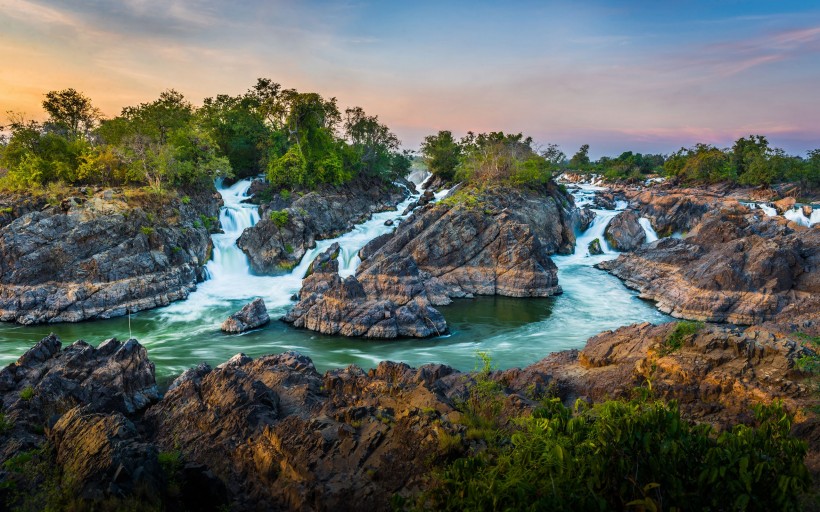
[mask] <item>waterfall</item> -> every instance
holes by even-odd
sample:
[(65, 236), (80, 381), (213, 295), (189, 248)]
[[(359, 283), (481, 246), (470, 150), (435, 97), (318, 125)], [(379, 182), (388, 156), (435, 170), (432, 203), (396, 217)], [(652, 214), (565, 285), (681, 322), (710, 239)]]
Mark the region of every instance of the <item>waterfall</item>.
[(804, 214), (801, 206), (797, 206), (792, 209), (785, 212), (783, 216), (787, 219), (795, 222), (803, 226), (810, 227), (820, 222), (820, 209), (813, 208), (810, 216), (808, 217)]
[[(816, 224), (820, 223), (820, 208), (813, 208), (811, 215), (807, 217), (802, 210), (802, 206), (796, 206), (786, 212), (781, 216), (800, 225), (808, 227), (812, 227)], [(766, 216), (778, 216), (777, 210), (770, 205), (764, 203), (740, 202), (752, 210), (757, 208), (763, 211)]]
[(259, 221), (258, 206), (241, 202), (248, 198), (247, 192), (251, 184), (251, 180), (242, 180), (227, 188), (222, 188), (219, 183), (219, 191), (223, 199), (223, 206), (220, 211), (219, 220), (224, 233), (212, 235), (213, 245), (213, 259), (205, 266), (210, 279), (220, 279), (226, 276), (246, 276), (250, 274), (247, 256), (237, 247), (236, 242), (246, 228), (252, 227)]
[(391, 219), (395, 225), (404, 219), (401, 214), (419, 195), (411, 195), (393, 211), (375, 213), (369, 220), (356, 226), (350, 231), (336, 238), (318, 241), (313, 249), (308, 249), (298, 265), (286, 274), (271, 276), (260, 276), (252, 273), (246, 255), (237, 247), (236, 242), (244, 230), (254, 225), (259, 219), (258, 206), (244, 203), (252, 180), (242, 180), (229, 187), (223, 187), (217, 182), (217, 189), (223, 198), (224, 205), (219, 214), (224, 233), (212, 235), (214, 248), (212, 260), (207, 263), (206, 268), (209, 278), (204, 282), (185, 301), (175, 302), (161, 311), (165, 319), (189, 321), (202, 318), (211, 310), (224, 306), (229, 301), (248, 301), (261, 296), (269, 309), (279, 308), (281, 312), (292, 303), (291, 297), (301, 289), (301, 282), (309, 266), (317, 256), (335, 242), (340, 244), (339, 264), (341, 277), (354, 274), (360, 262), (358, 252), (370, 240), (395, 228), (384, 223)]
[(645, 217), (640, 217), (639, 222), (643, 228), (646, 236), (646, 243), (650, 243), (655, 241), (659, 239), (657, 232), (653, 228), (649, 219)]

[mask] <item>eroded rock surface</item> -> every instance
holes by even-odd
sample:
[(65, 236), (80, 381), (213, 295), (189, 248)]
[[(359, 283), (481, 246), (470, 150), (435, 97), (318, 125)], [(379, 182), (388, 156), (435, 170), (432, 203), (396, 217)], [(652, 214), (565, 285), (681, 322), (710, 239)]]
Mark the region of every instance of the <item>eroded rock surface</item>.
[(808, 326), (819, 321), (820, 297), (820, 229), (800, 227), (781, 218), (757, 217), (740, 205), (708, 214), (685, 239), (663, 239), (598, 265), (624, 280), (626, 285), (640, 291), (642, 297), (655, 300), (659, 309), (679, 318), (749, 324), (775, 319), (801, 326)]
[(561, 293), (557, 280), (557, 269), (548, 255), (560, 251), (569, 251), (570, 239), (574, 245), (573, 218), (576, 213), (571, 201), (554, 186), (536, 193), (505, 189), (480, 194), (475, 204), (450, 201), (424, 207), (405, 220), (394, 233), (377, 238), (359, 252), (363, 260), (354, 276), (342, 280), (334, 270), (320, 275), (312, 274), (304, 281), (299, 302), (283, 319), (297, 326), (329, 334), (388, 338), (409, 336), (420, 337), (446, 333), (446, 324), (441, 314), (433, 307), (449, 304), (453, 298), (481, 295), (500, 295), (516, 297), (545, 297)]
[(604, 235), (611, 248), (620, 251), (631, 251), (636, 249), (645, 243), (646, 239), (646, 235), (643, 228), (640, 224), (638, 215), (630, 209), (619, 213), (611, 220), (604, 231)]
[(258, 298), (247, 304), (239, 311), (231, 316), (222, 323), (221, 330), (227, 333), (240, 333), (248, 331), (267, 324), (270, 320), (263, 298)]
[(201, 217), (216, 218), (219, 207), (218, 194), (206, 191), (192, 192), (189, 201), (150, 197), (138, 191), (134, 197), (119, 191), (106, 190), (92, 197), (74, 197), (66, 199), (59, 205), (32, 211), (21, 206), (17, 211), (18, 216), (0, 228), (0, 321), (14, 321), (25, 324), (52, 322), (73, 322), (97, 318), (108, 318), (165, 305), (187, 297), (204, 277), (203, 270), (211, 251), (210, 233), (201, 223)]

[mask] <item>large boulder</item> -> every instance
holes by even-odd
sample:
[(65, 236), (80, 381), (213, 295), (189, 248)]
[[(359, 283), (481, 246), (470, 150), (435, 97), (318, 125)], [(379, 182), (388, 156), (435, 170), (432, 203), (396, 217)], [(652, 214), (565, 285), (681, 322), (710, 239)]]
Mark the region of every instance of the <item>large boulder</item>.
[(638, 215), (630, 209), (617, 214), (610, 222), (605, 229), (604, 235), (611, 248), (620, 251), (632, 251), (644, 244), (646, 240), (646, 234), (643, 228), (640, 224)]
[(202, 191), (192, 194), (190, 202), (174, 198), (158, 198), (140, 193), (114, 193), (110, 190), (90, 198), (80, 197), (69, 198), (58, 205), (24, 213), (0, 228), (0, 321), (14, 321), (24, 324), (52, 322), (71, 322), (99, 318), (108, 318), (166, 305), (173, 301), (184, 299), (204, 277), (204, 267), (210, 255), (211, 245), (210, 232), (200, 222), (201, 217), (215, 218), (218, 214), (219, 196), (214, 192)]
[(270, 320), (263, 298), (258, 298), (247, 304), (239, 311), (231, 316), (222, 323), (221, 330), (227, 333), (240, 333), (248, 331), (267, 324)]

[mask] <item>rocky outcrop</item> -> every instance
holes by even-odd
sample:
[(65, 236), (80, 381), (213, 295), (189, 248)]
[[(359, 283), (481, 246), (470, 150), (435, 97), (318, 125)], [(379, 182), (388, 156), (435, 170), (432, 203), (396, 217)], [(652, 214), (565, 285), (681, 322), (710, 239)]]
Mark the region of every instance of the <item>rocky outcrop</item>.
[(440, 457), (439, 438), (460, 431), (452, 422), (455, 418), (453, 402), (447, 395), (464, 386), (462, 378), (450, 368), (431, 365), (414, 370), (402, 364), (384, 363), (367, 374), (356, 366), (319, 375), (309, 359), (293, 352), (251, 360), (247, 357), (178, 386), (147, 414), (147, 421), (154, 425), (157, 443), (162, 447), (179, 449), (184, 459), (207, 467), (226, 484), (232, 498), (231, 510), (254, 510), (262, 503), (272, 510), (341, 510), (353, 507), (374, 510), (385, 509), (394, 493), (407, 494), (424, 486), (425, 462)]
[(759, 219), (742, 206), (707, 214), (699, 225), (684, 239), (663, 239), (598, 265), (624, 280), (626, 285), (641, 292), (641, 297), (657, 301), (657, 308), (678, 318), (750, 324), (772, 319), (802, 325), (818, 321), (817, 314), (820, 307), (820, 229), (804, 228), (780, 218), (767, 217)]
[(0, 395), (4, 419), (13, 426), (6, 432), (0, 432), (0, 460), (6, 460), (14, 453), (37, 447), (45, 440), (43, 426), (73, 409), (82, 407), (85, 414), (100, 414), (118, 413), (130, 416), (142, 410), (160, 398), (154, 375), (154, 365), (148, 359), (145, 349), (133, 339), (123, 343), (111, 338), (95, 348), (80, 340), (61, 350), (61, 342), (57, 336), (51, 335), (42, 340), (12, 364), (0, 370)]
[(619, 251), (631, 251), (636, 249), (645, 243), (646, 239), (646, 235), (643, 228), (640, 224), (638, 215), (630, 209), (617, 214), (609, 223), (604, 231), (604, 235), (607, 241), (612, 248)]
[(585, 207), (578, 210), (578, 230), (582, 232), (586, 231), (593, 222), (596, 216), (595, 212), (587, 207)]
[(263, 298), (258, 298), (247, 304), (239, 311), (231, 316), (222, 323), (221, 330), (227, 333), (240, 333), (248, 331), (267, 324), (270, 320)]
[[(48, 337), (0, 374), (5, 412), (13, 427), (0, 431), (0, 482), (12, 481), (22, 494), (4, 494), (11, 486), (0, 487), (0, 498), (12, 509), (16, 499), (34, 498), (51, 489), (64, 489), (79, 508), (111, 509), (160, 508), (171, 510), (384, 510), (396, 496), (410, 496), (430, 485), (429, 469), (481, 445), (467, 429), (463, 408), (478, 377), (441, 365), (425, 365), (415, 369), (400, 363), (383, 362), (368, 372), (354, 366), (319, 374), (310, 359), (294, 352), (252, 358), (239, 354), (215, 368), (203, 364), (180, 375), (159, 402), (147, 403), (135, 398), (153, 386), (153, 368), (138, 342), (107, 342), (96, 350), (78, 341), (61, 352), (59, 339)], [(538, 397), (556, 396), (569, 406), (579, 399), (594, 401), (631, 396), (634, 388), (650, 382), (655, 395), (677, 400), (686, 418), (725, 428), (751, 419), (751, 406), (781, 399), (789, 410), (800, 411), (793, 431), (809, 441), (811, 455), (820, 449), (812, 383), (794, 364), (809, 352), (789, 336), (757, 326), (745, 330), (710, 325), (688, 330), (675, 345), (670, 342), (676, 324), (628, 326), (590, 338), (585, 349), (555, 353), (529, 367), (488, 374), (498, 385), (499, 425), (538, 406)], [(17, 474), (9, 469), (40, 457), (44, 463)], [(95, 401), (97, 392), (123, 394), (121, 401)], [(22, 387), (36, 382), (31, 399), (17, 399)], [(61, 407), (48, 408), (45, 399), (70, 400)], [(145, 403), (138, 409), (129, 409), (125, 404)], [(110, 375), (120, 376), (112, 386)], [(27, 415), (42, 423), (27, 422)]]
[(338, 273), (338, 263), (333, 254), (338, 254), (338, 246), (332, 246), (315, 259), (300, 291), (300, 301), (282, 319), (300, 328), (305, 328), (326, 334), (374, 338), (425, 337), (447, 333), (444, 317), (432, 306), (418, 269), (412, 259), (405, 257), (397, 257), (379, 267), (374, 267), (367, 275), (352, 276), (342, 279)]
[(599, 237), (594, 239), (588, 245), (588, 251), (590, 255), (599, 255), (603, 254), (603, 251)]
[(632, 206), (638, 209), (640, 216), (648, 218), (653, 228), (661, 238), (676, 233), (688, 232), (698, 224), (707, 212), (724, 208), (736, 208), (739, 204), (736, 200), (725, 196), (725, 192), (696, 189), (681, 189), (667, 186), (667, 187), (647, 189), (643, 188), (621, 190)]
[[(712, 325), (703, 326), (694, 333), (681, 337), (681, 348), (670, 347), (668, 340), (676, 328), (676, 322), (657, 326), (645, 323), (605, 332), (591, 338), (583, 349), (556, 353), (526, 368), (505, 371), (502, 378), (513, 389), (523, 390), (532, 387), (544, 391), (550, 389), (557, 393), (565, 403), (573, 403), (578, 397), (595, 402), (610, 398), (629, 397), (634, 388), (649, 382), (657, 396), (677, 400), (687, 418), (723, 427), (752, 420), (752, 405), (781, 399), (792, 412), (810, 406), (815, 400), (806, 375), (796, 369), (795, 362), (809, 352), (791, 337), (758, 327), (743, 329)], [(800, 428), (816, 432), (819, 425), (816, 417), (803, 417), (802, 421), (809, 423)]]
[(502, 295), (516, 297), (546, 297), (562, 292), (557, 282), (557, 269), (548, 254), (567, 250), (567, 242), (574, 239), (572, 220), (574, 213), (571, 202), (555, 187), (543, 190), (554, 194), (539, 197), (534, 193), (506, 189), (484, 192), (474, 200), (468, 198), (470, 191), (461, 191), (453, 200), (423, 208), (404, 221), (393, 234), (376, 239), (359, 251), (363, 259), (355, 275), (343, 280), (333, 272), (305, 279), (299, 302), (283, 319), (295, 325), (325, 333), (370, 337), (427, 336), (446, 332), (446, 325), (440, 313), (432, 307), (449, 304), (452, 298), (480, 295)]
[(375, 212), (392, 210), (409, 195), (408, 188), (369, 178), (361, 178), (340, 187), (325, 186), (294, 199), (295, 193), (291, 194), (291, 204), (284, 208), (272, 208), (269, 202), (260, 206), (261, 220), (242, 234), (236, 243), (248, 256), (251, 267), (255, 272), (266, 274), (294, 266), (301, 260), (307, 250), (315, 246), (317, 240), (332, 238), (352, 229), (355, 224), (365, 221)]
[(203, 217), (211, 223), (218, 213), (219, 199), (210, 191), (191, 192), (188, 200), (154, 196), (138, 190), (119, 191), (107, 190), (90, 197), (70, 197), (57, 206), (48, 205), (41, 210), (27, 211), (23, 208), (16, 210), (20, 215), (0, 229), (0, 321), (14, 321), (25, 324), (52, 322), (75, 322), (89, 319), (113, 317), (165, 305), (186, 297), (204, 277), (203, 268), (210, 255), (211, 242), (209, 230), (203, 226)]

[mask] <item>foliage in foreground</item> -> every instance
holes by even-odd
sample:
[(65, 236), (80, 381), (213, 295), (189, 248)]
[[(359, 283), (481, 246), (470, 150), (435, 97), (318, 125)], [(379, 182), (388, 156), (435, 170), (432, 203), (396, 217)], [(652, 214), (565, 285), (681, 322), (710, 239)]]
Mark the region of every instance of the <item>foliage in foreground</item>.
[(810, 478), (803, 461), (806, 451), (806, 444), (790, 435), (792, 416), (779, 404), (757, 406), (755, 410), (757, 425), (753, 427), (741, 425), (719, 433), (704, 425), (693, 425), (684, 420), (676, 403), (650, 400), (644, 396), (628, 401), (609, 401), (591, 406), (579, 401), (574, 410), (564, 407), (558, 399), (548, 400), (529, 417), (518, 418), (511, 433), (501, 430), (486, 449), (455, 461), (436, 473), (436, 485), (416, 499), (410, 508), (419, 510), (797, 510), (801, 495), (809, 488)]

